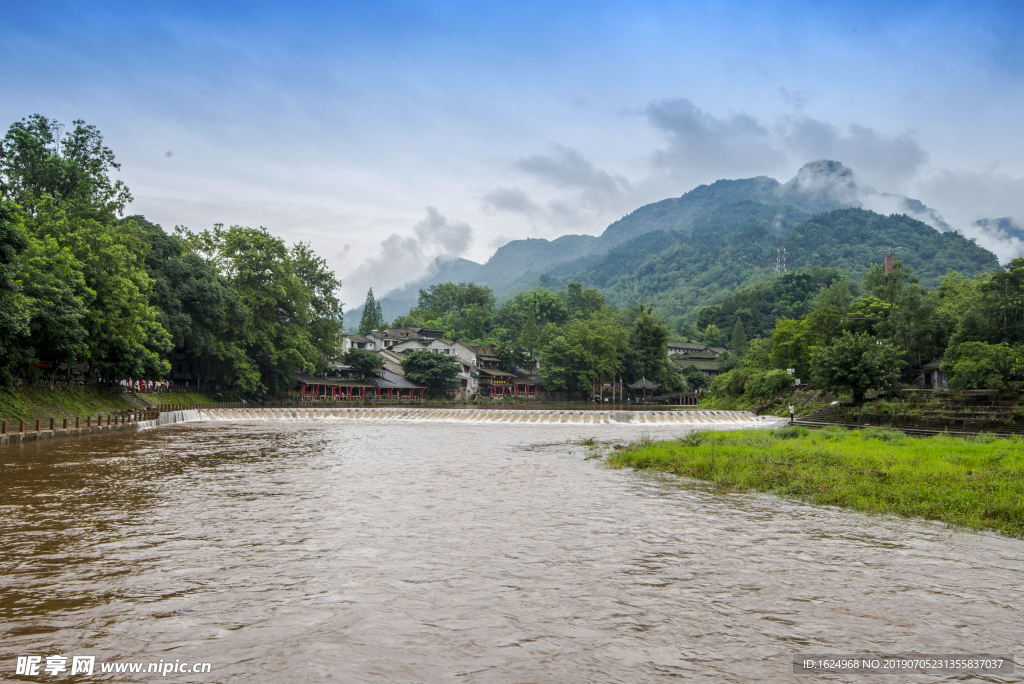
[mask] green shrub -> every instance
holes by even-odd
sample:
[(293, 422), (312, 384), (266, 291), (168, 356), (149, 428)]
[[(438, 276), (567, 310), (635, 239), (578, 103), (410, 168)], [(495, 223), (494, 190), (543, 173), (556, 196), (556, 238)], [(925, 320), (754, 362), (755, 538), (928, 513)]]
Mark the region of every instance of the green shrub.
[(774, 436), (781, 439), (790, 439), (805, 436), (810, 433), (809, 432), (808, 428), (802, 426), (788, 425), (773, 432)]
[(705, 430), (698, 430), (696, 431), (689, 432), (677, 439), (677, 441), (683, 446), (690, 447), (695, 447), (700, 445), (705, 442), (710, 435), (710, 432)]
[(819, 430), (819, 435), (824, 439), (840, 439), (847, 435), (849, 431), (844, 427), (837, 425), (829, 425)]
[(862, 439), (877, 439), (883, 441), (894, 442), (898, 442), (908, 438), (902, 431), (889, 428), (873, 427), (867, 427), (860, 431)]

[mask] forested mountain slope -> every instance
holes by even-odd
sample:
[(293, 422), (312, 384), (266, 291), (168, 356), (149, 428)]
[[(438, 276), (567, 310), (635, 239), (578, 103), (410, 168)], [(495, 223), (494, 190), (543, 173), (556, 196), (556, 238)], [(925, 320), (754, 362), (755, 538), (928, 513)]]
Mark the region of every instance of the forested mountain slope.
[(676, 327), (685, 320), (694, 321), (699, 307), (722, 302), (729, 293), (772, 275), (780, 247), (786, 250), (786, 270), (808, 267), (839, 269), (850, 273), (857, 281), (872, 263), (881, 262), (880, 248), (901, 246), (896, 254), (930, 287), (950, 268), (967, 275), (998, 270), (996, 256), (955, 232), (941, 233), (928, 225), (905, 216), (885, 216), (859, 209), (837, 210), (812, 217), (793, 207), (742, 202), (722, 208), (698, 220), (690, 231), (657, 231), (639, 236), (593, 260), (561, 265), (549, 272), (546, 284), (557, 289), (570, 281), (598, 289), (615, 305), (630, 305), (642, 299), (652, 303)]
[[(766, 177), (719, 181), (693, 189), (682, 196), (645, 205), (609, 225), (600, 237), (569, 235), (550, 241), (539, 239), (517, 240), (505, 244), (483, 266), (462, 259), (435, 267), (428, 276), (379, 298), (388, 320), (414, 306), (418, 290), (440, 282), (470, 282), (491, 287), (500, 300), (537, 285), (556, 290), (573, 281), (597, 289), (615, 305), (630, 305), (642, 299), (653, 303), (674, 326), (694, 319), (700, 307), (721, 302), (732, 292), (772, 275), (780, 247), (786, 250), (786, 268), (815, 267), (846, 269), (857, 279), (871, 263), (881, 261), (880, 248), (901, 247), (896, 256), (912, 267), (927, 286), (951, 268), (968, 275), (998, 269), (996, 256), (954, 232), (943, 232), (905, 215), (884, 216), (858, 208), (858, 187), (850, 170), (839, 163), (825, 160), (807, 164), (785, 185)], [(360, 308), (345, 313), (348, 321), (360, 320)], [(915, 201), (904, 198), (906, 204), (929, 210)], [(358, 302), (361, 293), (347, 295)]]

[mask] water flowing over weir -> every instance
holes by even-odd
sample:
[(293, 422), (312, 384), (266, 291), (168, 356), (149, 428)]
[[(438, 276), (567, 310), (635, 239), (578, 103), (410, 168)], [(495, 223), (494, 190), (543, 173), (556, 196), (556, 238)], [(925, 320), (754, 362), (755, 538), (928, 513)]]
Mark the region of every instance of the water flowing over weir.
[(567, 424), (672, 425), (758, 427), (774, 426), (784, 420), (774, 416), (756, 416), (750, 412), (734, 411), (649, 411), (569, 410), (526, 410), (407, 408), (381, 408), (365, 407), (332, 409), (316, 408), (296, 408), (268, 409), (264, 408), (187, 410), (161, 413), (159, 421), (146, 421), (140, 428), (199, 421), (244, 421), (251, 420), (274, 421), (331, 420), (393, 420), (413, 422), (492, 423), (515, 424)]

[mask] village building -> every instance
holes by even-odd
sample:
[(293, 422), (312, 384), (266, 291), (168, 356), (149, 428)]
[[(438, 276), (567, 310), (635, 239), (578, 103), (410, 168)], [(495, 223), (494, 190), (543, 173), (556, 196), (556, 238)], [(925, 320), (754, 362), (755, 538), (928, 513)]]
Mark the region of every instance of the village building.
[(949, 379), (942, 371), (940, 367), (943, 360), (939, 357), (922, 366), (921, 377), (918, 388), (928, 390), (942, 389), (949, 390)]
[(404, 399), (425, 397), (426, 387), (408, 380), (401, 375), (386, 368), (375, 372), (361, 370), (345, 366), (332, 366), (324, 374), (315, 376), (300, 374), (294, 376), (298, 389), (298, 397), (300, 401), (340, 401), (356, 399), (375, 398)]
[(375, 346), (373, 341), (367, 337), (358, 335), (349, 335), (347, 334), (343, 336), (343, 352), (347, 353), (352, 350), (376, 351)]
[(668, 342), (669, 359), (679, 370), (684, 372), (690, 365), (694, 366), (712, 380), (720, 374), (717, 357), (724, 353), (725, 349), (688, 341), (686, 342)]

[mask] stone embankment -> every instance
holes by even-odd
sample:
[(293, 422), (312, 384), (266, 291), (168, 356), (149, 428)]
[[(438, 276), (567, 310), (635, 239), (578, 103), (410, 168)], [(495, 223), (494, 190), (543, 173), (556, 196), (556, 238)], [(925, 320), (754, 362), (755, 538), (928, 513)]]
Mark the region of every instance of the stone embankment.
[(141, 428), (155, 426), (159, 415), (156, 411), (110, 413), (106, 417), (98, 416), (94, 420), (92, 416), (80, 417), (70, 421), (63, 418), (58, 427), (56, 419), (28, 421), (1, 421), (0, 426), (0, 446), (17, 445), (37, 441), (59, 438), (78, 437), (127, 431), (135, 431)]

